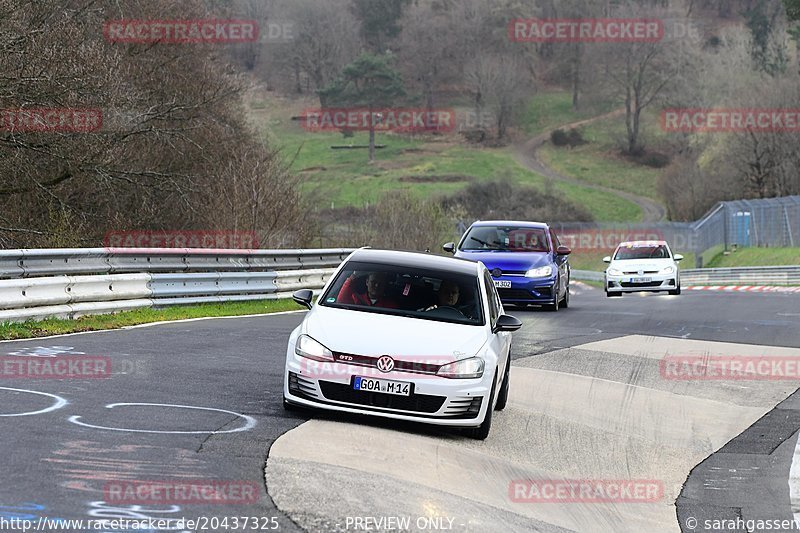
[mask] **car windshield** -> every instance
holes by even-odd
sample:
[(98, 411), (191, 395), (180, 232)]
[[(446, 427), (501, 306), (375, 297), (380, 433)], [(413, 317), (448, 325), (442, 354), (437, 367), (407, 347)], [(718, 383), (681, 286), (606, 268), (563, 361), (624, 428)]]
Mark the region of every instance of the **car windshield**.
[(670, 253), (665, 245), (646, 244), (629, 244), (619, 247), (614, 257), (614, 260), (649, 259), (666, 259), (670, 258)]
[(462, 241), (461, 250), (467, 251), (486, 250), (495, 250), (515, 252), (549, 252), (549, 245), (545, 229), (517, 226), (472, 226)]
[(319, 304), (328, 307), (346, 308), (358, 311), (405, 316), (415, 318), (472, 325), (484, 325), (484, 320), (477, 277), (438, 270), (421, 269), (409, 267), (350, 261), (345, 265), (329, 288), (320, 298)]

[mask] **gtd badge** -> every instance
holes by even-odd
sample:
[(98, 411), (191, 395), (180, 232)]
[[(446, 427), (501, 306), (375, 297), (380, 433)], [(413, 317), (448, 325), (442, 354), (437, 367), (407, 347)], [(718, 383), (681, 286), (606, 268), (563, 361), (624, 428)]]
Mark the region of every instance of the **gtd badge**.
[(384, 355), (379, 358), (377, 362), (377, 368), (382, 372), (386, 373), (392, 371), (394, 367), (394, 362), (392, 358), (388, 355)]

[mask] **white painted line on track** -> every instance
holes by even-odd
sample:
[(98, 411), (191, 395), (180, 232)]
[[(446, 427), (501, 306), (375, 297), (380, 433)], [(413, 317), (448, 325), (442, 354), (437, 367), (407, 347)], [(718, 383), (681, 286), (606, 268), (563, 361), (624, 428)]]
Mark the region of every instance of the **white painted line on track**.
[(241, 432), (251, 429), (256, 425), (256, 421), (253, 417), (232, 411), (223, 409), (175, 404), (145, 403), (114, 403), (104, 406), (108, 409), (121, 406), (133, 406), (166, 407), (218, 412), (229, 414), (247, 421), (244, 426), (230, 430), (201, 430), (197, 431), (175, 430), (147, 430), (109, 427), (89, 424), (80, 421), (81, 416), (75, 415), (68, 418), (69, 422), (88, 428), (112, 431), (140, 433), (173, 434), (221, 434)]
[(20, 389), (5, 387), (0, 387), (0, 390), (4, 390), (39, 395), (55, 399), (56, 401), (50, 406), (40, 410), (28, 412), (18, 413), (0, 414), (0, 417), (7, 417), (28, 416), (47, 413), (54, 411), (63, 407), (69, 403), (67, 400), (57, 395), (43, 392), (24, 389)]

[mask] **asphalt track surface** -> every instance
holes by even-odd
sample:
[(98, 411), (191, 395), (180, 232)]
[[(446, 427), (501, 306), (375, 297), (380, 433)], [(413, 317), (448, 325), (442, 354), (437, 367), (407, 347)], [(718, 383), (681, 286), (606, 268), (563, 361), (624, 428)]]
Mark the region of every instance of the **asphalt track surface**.
[[(702, 531), (703, 517), (732, 516), (792, 517), (789, 476), (800, 417), (772, 410), (798, 388), (796, 381), (679, 381), (662, 379), (658, 363), (664, 355), (696, 354), (798, 356), (800, 345), (800, 294), (686, 292), (682, 295), (651, 294), (609, 299), (598, 289), (576, 289), (570, 308), (559, 312), (508, 309), (525, 323), (514, 339), (511, 395), (507, 409), (496, 415), (491, 436), (483, 443), (437, 428), (318, 413), (286, 413), (282, 406), (282, 374), (287, 335), (302, 319), (303, 313), (170, 323), (112, 331), (0, 343), (0, 356), (25, 359), (94, 356), (110, 357), (112, 374), (102, 379), (3, 378), (0, 382), (0, 445), (3, 449), (0, 519), (181, 518), (259, 517), (261, 530), (300, 531), (387, 531), (391, 516), (410, 520), (409, 531)], [(661, 497), (651, 502), (517, 502), (508, 491), (512, 480), (532, 479), (656, 480), (664, 488)], [(215, 480), (249, 483), (258, 490), (252, 502), (118, 501), (109, 488), (120, 482), (167, 481), (194, 483)], [(729, 471), (745, 461), (752, 467), (759, 453), (764, 464), (753, 483), (737, 481), (709, 491), (708, 478), (721, 479), (718, 461)], [(678, 521), (696, 515), (702, 527), (693, 529)], [(171, 531), (226, 531), (207, 522), (206, 527)], [(798, 401), (783, 408), (797, 414)]]

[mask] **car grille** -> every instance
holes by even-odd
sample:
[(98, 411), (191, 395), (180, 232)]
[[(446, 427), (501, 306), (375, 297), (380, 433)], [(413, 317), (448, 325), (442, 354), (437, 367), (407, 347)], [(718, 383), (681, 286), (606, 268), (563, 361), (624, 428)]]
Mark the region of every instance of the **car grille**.
[(444, 416), (451, 418), (476, 418), (479, 414), (483, 398), (484, 397), (458, 397), (451, 400), (444, 411)]
[(424, 413), (433, 413), (439, 411), (447, 398), (442, 396), (424, 395), (413, 393), (409, 396), (400, 396), (369, 391), (354, 390), (351, 385), (320, 381), (319, 383), (322, 393), (326, 399), (352, 404), (382, 408)]
[[(626, 275), (639, 275), (639, 271), (624, 271), (623, 273)], [(660, 271), (656, 270), (645, 270), (647, 271), (642, 271), (644, 275), (645, 274), (656, 274)]]
[[(393, 355), (394, 367), (393, 371), (413, 373), (436, 374), (442, 365), (417, 361), (408, 361), (395, 359)], [(334, 357), (337, 362), (353, 365), (377, 368), (378, 357), (374, 357), (361, 355), (333, 352)]]
[(662, 285), (662, 281), (651, 281), (653, 282), (637, 283), (625, 282), (621, 282), (620, 285), (625, 288), (644, 287), (657, 287)]
[(289, 390), (294, 394), (314, 399), (319, 398), (314, 382), (293, 372), (289, 372)]
[(538, 297), (534, 296), (530, 291), (521, 289), (507, 289), (499, 288), (498, 291), (501, 300), (529, 300), (541, 298), (550, 298), (552, 293), (550, 287), (542, 287), (534, 289), (541, 295)]

